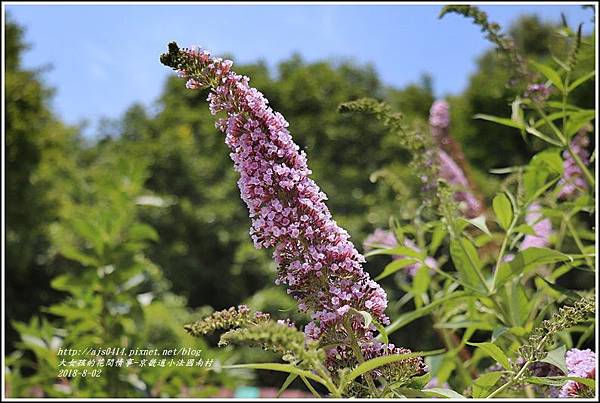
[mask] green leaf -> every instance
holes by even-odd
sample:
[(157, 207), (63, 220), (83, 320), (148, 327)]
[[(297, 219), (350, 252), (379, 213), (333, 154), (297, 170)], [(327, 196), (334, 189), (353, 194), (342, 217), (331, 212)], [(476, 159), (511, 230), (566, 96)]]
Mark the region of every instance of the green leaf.
[(566, 64), (558, 58), (556, 56), (552, 55), (552, 59), (562, 68), (566, 71), (571, 71), (571, 68)]
[(418, 252), (411, 248), (404, 246), (400, 245), (392, 248), (382, 249), (377, 249), (364, 254), (365, 257), (368, 257), (378, 255), (396, 255), (409, 257), (422, 260), (426, 256), (424, 256), (423, 252)]
[(385, 278), (401, 269), (413, 264), (419, 262), (419, 260), (412, 258), (405, 258), (399, 259), (394, 260), (385, 266), (384, 270), (375, 278), (375, 282)]
[(103, 243), (102, 234), (97, 225), (92, 221), (88, 218), (82, 217), (71, 217), (69, 221), (74, 232), (92, 244), (95, 250), (99, 254), (101, 254), (103, 250)]
[(542, 265), (565, 261), (573, 261), (573, 258), (568, 255), (562, 253), (548, 248), (535, 248), (533, 247), (517, 253), (512, 261), (502, 264), (496, 277), (496, 288), (512, 277), (525, 273)]
[(274, 371), (290, 373), (295, 374), (299, 376), (303, 376), (306, 378), (311, 379), (324, 385), (327, 386), (327, 382), (319, 376), (309, 371), (301, 369), (295, 366), (290, 364), (272, 363), (252, 363), (250, 364), (240, 364), (223, 366), (222, 368), (227, 369), (249, 369), (270, 370)]
[(140, 241), (149, 239), (150, 240), (156, 241), (160, 238), (157, 232), (154, 228), (147, 224), (141, 223), (135, 223), (130, 227), (129, 232), (129, 236), (130, 240), (135, 241)]
[(575, 134), (584, 126), (590, 122), (595, 118), (595, 110), (583, 110), (575, 113), (572, 113), (570, 117), (567, 122), (565, 132), (567, 138), (571, 138)]
[(508, 198), (505, 193), (500, 193), (494, 197), (493, 202), (493, 209), (498, 223), (504, 230), (508, 229), (512, 221), (513, 217), (513, 213), (511, 204)]
[(366, 311), (357, 311), (359, 314), (363, 316), (364, 324), (364, 326), (368, 328), (373, 321), (373, 319), (370, 313)]
[(577, 377), (563, 376), (549, 376), (547, 377), (532, 377), (524, 378), (524, 382), (525, 381), (532, 384), (555, 386), (560, 386), (564, 385), (567, 381), (574, 381), (582, 384), (595, 390), (596, 381), (593, 379)]
[(43, 349), (48, 349), (48, 347), (46, 343), (39, 337), (28, 334), (23, 334), (22, 333), (21, 338), (24, 344), (27, 345), (31, 347), (39, 347)]
[(346, 375), (340, 383), (344, 385), (350, 382), (360, 376), (376, 368), (411, 358), (420, 357), (424, 357), (430, 355), (436, 355), (444, 353), (445, 349), (436, 350), (425, 352), (415, 352), (382, 356), (363, 362)]
[[(539, 188), (534, 188), (528, 187), (526, 193), (527, 197), (526, 202), (527, 206), (529, 204), (539, 197), (540, 197), (549, 189), (560, 180), (561, 176), (557, 176), (546, 183), (543, 183)], [(524, 177), (526, 184), (527, 182), (527, 176)], [(526, 186), (530, 186), (527, 183)], [(531, 191), (528, 190), (531, 189)]]
[(514, 128), (521, 130), (525, 129), (525, 126), (521, 122), (515, 121), (511, 119), (494, 116), (490, 115), (482, 114), (477, 114), (472, 117), (475, 119), (479, 119), (493, 122), (502, 125)]
[(396, 387), (398, 388), (393, 388), (393, 392), (395, 393), (397, 397), (408, 398), (424, 398), (429, 396), (420, 390), (414, 388), (402, 387)]
[(493, 326), (490, 322), (486, 322), (469, 320), (464, 321), (448, 322), (437, 323), (433, 326), (436, 328), (455, 329), (466, 328), (470, 328), (480, 330), (489, 330), (489, 331), (493, 330)]
[[(432, 373), (435, 373), (438, 383), (442, 383), (446, 382), (452, 373), (456, 368), (456, 353), (452, 352), (451, 354), (445, 354), (442, 356), (435, 356), (428, 360), (432, 365), (430, 366)], [(434, 370), (433, 365), (436, 361), (438, 362), (437, 366)]]
[(58, 303), (46, 308), (41, 308), (42, 311), (50, 313), (54, 315), (64, 317), (70, 321), (74, 321), (78, 319), (84, 319), (89, 318), (90, 314), (89, 310), (82, 310), (81, 308), (64, 303)]
[(513, 281), (511, 286), (504, 289), (508, 296), (505, 300), (508, 305), (511, 320), (513, 325), (518, 326), (524, 326), (526, 320), (531, 310), (530, 305), (531, 299), (527, 295), (524, 288), (519, 281)]
[(434, 299), (432, 303), (421, 308), (411, 311), (399, 316), (395, 321), (386, 328), (386, 331), (388, 335), (412, 322), (413, 321), (432, 312), (436, 307), (440, 305), (456, 299), (470, 297), (469, 293), (462, 291), (457, 291), (442, 297)]
[(532, 128), (538, 129), (549, 124), (549, 121), (562, 120), (563, 118), (579, 120), (580, 117), (587, 116), (588, 121), (595, 116), (595, 111), (590, 109), (568, 110), (563, 111), (561, 108), (561, 110), (550, 114), (538, 120), (533, 124)]
[(381, 339), (384, 344), (388, 344), (389, 342), (387, 332), (385, 328), (379, 321), (373, 319), (373, 323), (377, 330), (378, 330), (379, 334), (378, 338), (381, 337)]
[[(427, 372), (423, 375), (417, 376), (410, 378), (411, 379), (407, 383), (400, 381), (408, 387), (420, 390), (426, 387), (426, 386), (431, 380), (432, 376), (431, 372)], [(395, 382), (391, 384), (392, 388), (395, 384)], [(439, 355), (436, 357), (440, 357)]]
[(523, 168), (520, 166), (510, 166), (508, 167), (498, 168), (489, 170), (489, 173), (494, 174), (502, 175), (520, 171)]
[(492, 333), (491, 340), (493, 342), (498, 339), (501, 335), (508, 331), (508, 328), (504, 326), (499, 326), (495, 328), (494, 328)]
[(522, 327), (518, 326), (515, 326), (508, 329), (511, 333), (519, 337), (522, 337), (529, 333), (530, 332), (526, 329)]
[(418, 295), (422, 294), (426, 292), (429, 286), (431, 280), (431, 276), (429, 274), (429, 267), (425, 265), (421, 265), (418, 269), (413, 279), (412, 288), (413, 294)]
[(572, 91), (580, 85), (587, 81), (595, 76), (595, 71), (592, 71), (582, 76), (569, 85), (568, 89), (568, 93)]
[(71, 287), (72, 286), (71, 279), (71, 275), (67, 274), (63, 274), (54, 278), (50, 283), (51, 287), (57, 290), (64, 291), (68, 291)]
[(550, 144), (557, 146), (562, 146), (561, 142), (550, 137), (533, 127), (529, 126), (525, 128), (526, 132), (535, 136), (541, 139)]
[(565, 115), (566, 113), (567, 117), (569, 114), (575, 112), (573, 111), (568, 111), (566, 110), (563, 114), (563, 111), (561, 110), (556, 112), (550, 113), (551, 114), (545, 116), (545, 118), (541, 118), (536, 121), (535, 122), (532, 127), (538, 129), (543, 126), (548, 125), (548, 121), (554, 121), (558, 119), (562, 119)]
[(566, 347), (563, 345), (554, 350), (550, 351), (546, 357), (540, 361), (548, 363), (553, 365), (559, 368), (564, 374), (568, 374), (568, 369), (566, 363)]
[(457, 238), (450, 241), (450, 253), (454, 266), (464, 281), (478, 290), (487, 290), (487, 285), (483, 284), (479, 274), (480, 266), (481, 266), (477, 252), (475, 248), (471, 242), (465, 238)]
[(462, 217), (460, 219), (465, 221), (481, 230), (483, 232), (488, 235), (492, 235), (491, 234), (486, 224), (485, 215), (483, 215), (483, 214), (479, 216), (471, 219), (467, 219)]
[(304, 383), (311, 392), (316, 398), (320, 398), (321, 397), (319, 394), (314, 388), (308, 379), (305, 378), (307, 377), (301, 376), (301, 378)]
[(536, 233), (535, 231), (530, 225), (526, 224), (522, 224), (518, 226), (517, 225), (514, 229), (514, 232), (520, 233), (526, 235), (535, 235)]
[(492, 392), (494, 387), (499, 380), (503, 373), (502, 371), (496, 371), (492, 372), (485, 373), (478, 378), (474, 383), (472, 389), (472, 398), (484, 398), (488, 396)]
[[(570, 300), (575, 301), (581, 298), (579, 294), (573, 291), (563, 287), (557, 285), (542, 277), (535, 277), (535, 281), (539, 288), (549, 288), (559, 295), (558, 296), (563, 295)], [(555, 298), (558, 297), (554, 295)]]
[(508, 358), (500, 348), (494, 344), (489, 342), (475, 343), (467, 342), (468, 345), (474, 346), (479, 348), (494, 359), (494, 360), (502, 365), (506, 369), (510, 371), (511, 367), (510, 362)]
[(429, 245), (429, 255), (432, 257), (440, 246), (447, 234), (447, 230), (446, 230), (445, 226), (440, 224), (441, 225), (436, 225), (432, 235), (431, 242)]
[(277, 394), (277, 398), (279, 398), (281, 395), (289, 386), (298, 376), (298, 374), (292, 373), (290, 373), (282, 385)]
[(68, 259), (81, 263), (83, 266), (94, 267), (101, 266), (97, 259), (87, 254), (82, 252), (72, 245), (68, 243), (62, 243), (59, 247), (59, 251), (61, 255)]
[(523, 176), (523, 180), (527, 201), (537, 195), (535, 194), (544, 188), (550, 175), (554, 173), (556, 177), (560, 177), (562, 175), (563, 165), (563, 161), (560, 153), (560, 149), (553, 149), (545, 150), (533, 156)]
[(480, 248), (486, 245), (493, 240), (493, 236), (490, 234), (491, 235), (484, 234), (482, 234), (474, 238), (474, 243), (477, 248)]
[[(547, 100), (546, 105), (553, 108), (562, 110), (563, 109), (563, 103), (559, 101), (548, 101)], [(581, 110), (581, 108), (577, 106), (569, 104), (565, 105), (565, 110)]]
[(557, 88), (562, 92), (564, 92), (564, 86), (561, 78), (560, 77), (559, 73), (549, 66), (533, 61), (529, 61), (535, 69), (546, 77)]
[(457, 399), (466, 399), (466, 397), (453, 390), (444, 388), (432, 388), (428, 389), (423, 389), (422, 392), (424, 392), (427, 396), (436, 397), (443, 397)]
[(534, 169), (539, 169), (543, 167), (553, 173), (558, 175), (562, 175), (564, 169), (563, 166), (563, 162), (559, 149), (548, 149), (538, 153), (531, 158), (530, 166)]

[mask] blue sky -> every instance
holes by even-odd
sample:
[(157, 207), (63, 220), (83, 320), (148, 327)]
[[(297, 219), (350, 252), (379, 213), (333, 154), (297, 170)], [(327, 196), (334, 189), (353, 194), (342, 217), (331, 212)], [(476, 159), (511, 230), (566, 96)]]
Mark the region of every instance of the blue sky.
[[(270, 67), (298, 51), (307, 61), (331, 58), (350, 58), (359, 63), (372, 63), (385, 84), (401, 86), (417, 81), (423, 72), (433, 76), (435, 93), (439, 96), (460, 92), (466, 85), (468, 77), (475, 69), (476, 58), (490, 46), (476, 27), (460, 16), (450, 15), (441, 20), (437, 18), (441, 5), (204, 5), (149, 5), (7, 5), (6, 9), (13, 19), (26, 27), (26, 41), (33, 46), (24, 56), (25, 67), (38, 67), (50, 64), (52, 69), (44, 73), (45, 80), (57, 90), (53, 105), (56, 112), (68, 123), (78, 123), (86, 118), (93, 125), (102, 117), (117, 118), (135, 101), (151, 107), (161, 91), (166, 77), (172, 73), (157, 61), (169, 41), (175, 40), (182, 46), (198, 44), (215, 54), (230, 53), (238, 64), (264, 59)], [(559, 21), (562, 11), (572, 26), (582, 21), (590, 32), (592, 12), (575, 5), (547, 5), (494, 5), (480, 6), (494, 20), (506, 27), (523, 13), (533, 13), (548, 21)]]

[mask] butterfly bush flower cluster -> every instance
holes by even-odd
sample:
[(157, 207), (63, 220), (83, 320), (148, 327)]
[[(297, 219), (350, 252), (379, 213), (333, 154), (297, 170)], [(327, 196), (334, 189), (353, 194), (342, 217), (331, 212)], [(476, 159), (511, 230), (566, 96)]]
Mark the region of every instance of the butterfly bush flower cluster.
[(536, 203), (532, 203), (528, 208), (525, 220), (528, 225), (532, 227), (534, 234), (529, 234), (525, 236), (519, 247), (521, 251), (525, 250), (532, 247), (541, 248), (547, 247), (550, 243), (550, 237), (553, 232), (551, 220), (548, 218), (543, 218), (540, 204)]
[(442, 100), (435, 100), (430, 109), (429, 123), (430, 125), (432, 135), (439, 141), (443, 141), (443, 138), (447, 137), (447, 132), (450, 124), (449, 105), (446, 101)]
[[(544, 218), (541, 211), (543, 209), (539, 203), (533, 203), (528, 206), (525, 221), (532, 229), (534, 233), (525, 235), (519, 246), (518, 250), (523, 251), (531, 247), (540, 248), (544, 248), (550, 246), (550, 238), (554, 232), (552, 227), (552, 223), (550, 219), (546, 217)], [(503, 257), (503, 262), (509, 262), (514, 260), (515, 256), (512, 252)]]
[[(367, 237), (363, 243), (363, 247), (365, 251), (369, 251), (376, 247), (393, 248), (398, 246), (398, 242), (395, 236), (389, 231), (379, 228), (378, 228)], [(419, 262), (416, 262), (405, 267), (406, 272), (410, 277), (414, 277), (421, 266)], [(415, 243), (415, 242), (407, 238), (404, 238), (403, 245), (417, 252), (421, 252), (420, 248)], [(428, 256), (424, 260), (425, 265), (431, 269), (438, 268), (437, 261), (432, 257)], [(403, 255), (392, 255), (393, 260), (400, 260), (408, 258)]]
[[(386, 355), (395, 351), (395, 346), (385, 346), (373, 338), (374, 324), (366, 325), (361, 315), (345, 315), (352, 311), (365, 311), (382, 324), (389, 324), (389, 319), (384, 312), (387, 306), (387, 293), (361, 268), (365, 260), (351, 242), (349, 234), (336, 223), (325, 203), (326, 196), (311, 178), (306, 156), (293, 141), (288, 129), (288, 123), (281, 114), (272, 110), (263, 94), (249, 85), (249, 78), (230, 71), (233, 62), (211, 57), (208, 52), (197, 49), (180, 49), (172, 42), (168, 53), (161, 56), (162, 63), (178, 70), (180, 76), (187, 79), (187, 88), (210, 88), (208, 98), (211, 114), (225, 115), (216, 122), (216, 127), (226, 134), (226, 141), (236, 170), (240, 175), (238, 185), (252, 221), (250, 233), (256, 248), (274, 248), (274, 258), (278, 266), (277, 283), (286, 285), (289, 293), (297, 300), (301, 311), (312, 312), (312, 321), (305, 326), (305, 333), (310, 341), (321, 337), (338, 338), (349, 330), (344, 318), (351, 316), (350, 329), (365, 351)], [(334, 357), (346, 352), (343, 346), (328, 350), (329, 357)]]
[(438, 159), (439, 157), (439, 176), (444, 179), (450, 184), (465, 190), (459, 190), (454, 193), (454, 198), (459, 204), (463, 213), (470, 218), (476, 217), (481, 210), (481, 204), (477, 198), (468, 190), (469, 184), (463, 171), (449, 155), (442, 150), (439, 150)]
[[(596, 353), (589, 349), (583, 350), (575, 348), (570, 350), (566, 353), (566, 362), (569, 376), (592, 379), (595, 379), (596, 367)], [(590, 388), (576, 381), (569, 381), (564, 385), (563, 385), (558, 395), (562, 398), (581, 397), (594, 397), (584, 395)]]
[[(454, 199), (458, 202), (462, 211), (467, 217), (472, 218), (480, 214), (482, 207), (481, 203), (477, 198), (469, 189), (470, 185), (464, 172), (449, 154), (440, 147), (437, 151), (438, 173), (439, 177), (445, 180), (450, 184), (458, 188), (454, 195)], [(442, 100), (436, 100), (432, 105), (430, 111), (429, 124), (432, 135), (439, 145), (448, 145), (450, 142), (449, 125), (450, 123), (449, 106), (447, 102)]]
[[(563, 153), (564, 162), (563, 163), (563, 175), (558, 184), (560, 188), (558, 197), (562, 199), (569, 199), (579, 194), (580, 190), (588, 190), (588, 185), (579, 166), (577, 164), (569, 152), (565, 150)], [(580, 133), (571, 140), (571, 148), (573, 152), (577, 154), (584, 164), (589, 164), (589, 154), (587, 147), (589, 144), (589, 139), (586, 133)]]
[(530, 99), (535, 102), (539, 103), (543, 103), (550, 97), (551, 93), (551, 88), (543, 83), (536, 83), (532, 84), (529, 84), (524, 94), (525, 97)]

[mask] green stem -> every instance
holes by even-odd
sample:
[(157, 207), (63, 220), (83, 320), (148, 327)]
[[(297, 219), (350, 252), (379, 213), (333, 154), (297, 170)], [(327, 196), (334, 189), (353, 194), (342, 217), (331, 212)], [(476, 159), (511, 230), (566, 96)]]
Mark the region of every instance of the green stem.
[(539, 106), (534, 103), (533, 102), (534, 108), (536, 111), (542, 118), (547, 125), (551, 128), (558, 138), (562, 144), (567, 145), (567, 141), (565, 137), (561, 131), (548, 117)]
[(497, 274), (499, 271), (500, 266), (505, 253), (508, 242), (509, 236), (509, 232), (507, 231), (504, 237), (494, 269), (494, 272), (492, 286), (492, 293), (496, 293), (496, 288)]
[[(560, 251), (563, 243), (566, 231), (566, 217), (564, 214), (561, 219), (561, 222), (559, 227), (558, 234), (556, 239), (555, 250)], [(556, 266), (556, 263), (552, 263), (550, 266), (550, 273), (553, 273)]]
[[(493, 398), (511, 385), (518, 381), (523, 375), (527, 369), (534, 361), (528, 359), (518, 373), (506, 383), (491, 393), (487, 398)], [(549, 335), (548, 332), (540, 341), (540, 342), (535, 350), (540, 350), (544, 346)]]
[(472, 267), (477, 269), (475, 271), (480, 281), (484, 287), (487, 292), (490, 293), (491, 291), (486, 281), (478, 267), (473, 260), (460, 239), (458, 239), (458, 242), (464, 254), (467, 258)]
[[(349, 322), (348, 317), (345, 317), (343, 325), (347, 332), (350, 339), (350, 346), (353, 351), (355, 356), (361, 365), (365, 360), (355, 336), (352, 328)], [(373, 380), (370, 373), (367, 372), (363, 375), (368, 385), (372, 395), (376, 397), (378, 396), (378, 391)]]
[(584, 257), (585, 260), (587, 265), (591, 267), (594, 267), (593, 263), (586, 254), (585, 249), (584, 251), (584, 246), (573, 225), (570, 219), (570, 217), (565, 217), (565, 221), (568, 228), (576, 244)]
[[(569, 142), (566, 142), (565, 144), (569, 153), (585, 176), (586, 180), (593, 190), (595, 187), (595, 180), (577, 153), (574, 153), (571, 146)], [(563, 131), (566, 130), (566, 107), (568, 95), (566, 88), (568, 88), (570, 77), (570, 73), (571, 72), (567, 71), (565, 82), (565, 91), (563, 91), (562, 102), (563, 123), (562, 127)]]
[[(457, 353), (453, 357), (456, 363), (456, 368), (462, 378), (465, 385), (469, 385), (472, 381), (472, 378), (469, 374), (465, 367), (464, 363)], [(453, 344), (445, 329), (439, 328), (435, 328), (438, 334), (442, 336), (442, 340), (446, 347), (449, 352), (454, 350), (457, 346)], [(438, 314), (434, 314), (434, 319), (436, 323), (441, 322)]]
[(302, 381), (304, 382), (307, 387), (316, 398), (321, 398), (321, 397), (315, 389), (314, 389), (309, 380), (308, 380), (303, 376), (301, 376)]
[(564, 91), (562, 91), (562, 127), (564, 131), (566, 127), (566, 118), (567, 120), (566, 111), (566, 106), (568, 98), (568, 94), (567, 89), (569, 85), (570, 74), (569, 71), (567, 71), (565, 79), (564, 87)]
[(517, 208), (517, 210), (513, 212), (513, 218), (505, 234), (498, 256), (495, 266), (494, 271), (493, 277), (492, 288), (489, 294), (494, 294), (496, 291), (496, 283), (499, 270), (501, 264), (507, 247), (509, 238), (517, 223), (521, 213), (520, 209)]
[(506, 383), (504, 384), (494, 391), (489, 395), (486, 397), (489, 399), (494, 397), (510, 386), (518, 380), (520, 379), (520, 378), (525, 372), (529, 366), (530, 364), (531, 366), (532, 361), (527, 361), (523, 366), (519, 372), (510, 380)]
[(506, 312), (503, 306), (495, 299), (495, 295), (491, 295), (489, 298), (491, 302), (495, 305), (498, 310), (499, 315), (497, 315), (499, 318), (506, 326), (511, 327), (513, 326), (513, 324), (509, 322), (510, 317)]
[(326, 370), (320, 365), (316, 365), (316, 371), (321, 378), (325, 381), (325, 385), (328, 390), (332, 396), (332, 397), (336, 398), (340, 398), (342, 397), (341, 393), (339, 389), (331, 380), (330, 376)]

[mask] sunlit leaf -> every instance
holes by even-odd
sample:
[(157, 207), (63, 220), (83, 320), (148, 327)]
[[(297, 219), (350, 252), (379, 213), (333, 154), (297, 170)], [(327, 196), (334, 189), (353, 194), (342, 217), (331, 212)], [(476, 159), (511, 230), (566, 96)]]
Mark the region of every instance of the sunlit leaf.
[(550, 351), (546, 357), (540, 361), (548, 363), (553, 365), (559, 368), (564, 374), (568, 374), (568, 369), (566, 363), (566, 347), (563, 345), (551, 351)]
[(511, 370), (511, 366), (508, 358), (500, 348), (494, 344), (489, 342), (475, 343), (467, 342), (469, 345), (477, 347), (483, 350), (497, 362), (501, 364), (506, 370)]
[(595, 71), (592, 71), (580, 77), (572, 83), (569, 85), (568, 89), (569, 93), (579, 86), (595, 76)]
[(534, 61), (529, 61), (535, 69), (542, 74), (556, 87), (562, 92), (564, 92), (564, 86), (561, 78), (560, 77), (559, 73), (549, 66), (544, 64), (538, 63)]
[(443, 353), (445, 349), (436, 350), (425, 352), (415, 352), (382, 356), (371, 359), (360, 364), (344, 377), (343, 384), (347, 383), (366, 373), (382, 366), (390, 364), (411, 358), (420, 357), (424, 357), (430, 355), (437, 355)]
[(515, 121), (511, 119), (494, 116), (483, 114), (477, 114), (472, 118), (490, 121), (498, 124), (522, 130), (526, 128), (522, 122)]
[(548, 248), (537, 248), (533, 247), (519, 252), (515, 255), (514, 259), (509, 262), (502, 264), (496, 277), (496, 288), (512, 277), (521, 274), (545, 264), (567, 261), (573, 261), (573, 258), (568, 255)]
[(513, 213), (510, 201), (505, 193), (500, 193), (494, 197), (493, 202), (493, 208), (496, 219), (498, 223), (502, 228), (506, 230), (510, 225), (512, 221), (513, 217)]
[(431, 388), (429, 389), (423, 389), (422, 392), (424, 392), (427, 396), (436, 397), (443, 397), (455, 399), (466, 399), (466, 397), (455, 391), (450, 389), (442, 388)]
[(482, 374), (473, 384), (472, 390), (472, 394), (473, 398), (484, 398), (488, 396), (493, 391), (494, 387), (499, 380), (503, 373), (502, 371), (495, 371)]

